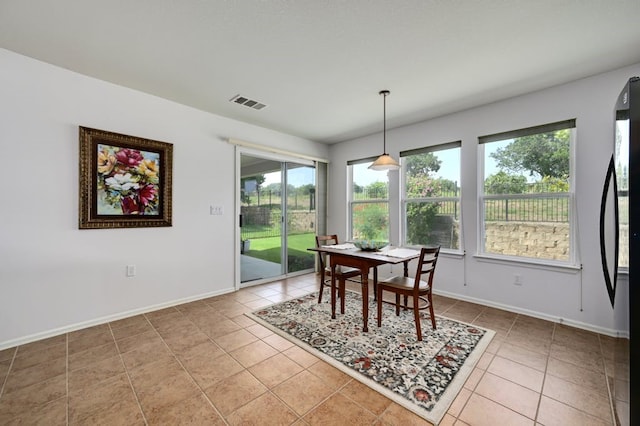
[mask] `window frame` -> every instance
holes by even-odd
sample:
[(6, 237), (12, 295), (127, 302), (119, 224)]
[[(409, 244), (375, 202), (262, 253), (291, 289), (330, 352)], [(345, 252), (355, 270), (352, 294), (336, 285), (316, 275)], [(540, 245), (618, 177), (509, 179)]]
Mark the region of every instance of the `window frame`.
[[(578, 225), (576, 203), (576, 164), (577, 128), (576, 119), (570, 119), (526, 128), (525, 128), (478, 137), (478, 175), (477, 180), (478, 208), (477, 248), (475, 257), (498, 261), (516, 262), (555, 268), (580, 269), (580, 255), (578, 241)], [(570, 130), (569, 145), (569, 188), (568, 192), (548, 193), (541, 192), (526, 194), (485, 194), (485, 168), (486, 162), (485, 147), (487, 143), (495, 142), (565, 129)], [(555, 198), (566, 198), (568, 207), (569, 241), (569, 255), (567, 260), (540, 258), (517, 255), (508, 255), (486, 251), (485, 200), (494, 199), (540, 199), (549, 198), (550, 194)]]
[[(400, 225), (401, 245), (405, 246), (409, 246), (407, 235), (408, 227), (407, 208), (410, 203), (441, 202), (457, 202), (459, 207), (458, 212), (459, 231), (458, 232), (458, 248), (441, 247), (441, 252), (446, 253), (460, 255), (464, 255), (463, 217), (462, 194), (462, 141), (452, 141), (454, 142), (443, 143), (421, 148), (413, 149), (400, 152), (401, 171), (400, 184)], [(404, 159), (409, 156), (448, 150), (451, 149), (459, 149), (459, 163), (460, 175), (457, 182), (460, 189), (457, 197), (432, 197), (408, 198), (407, 193), (407, 161)]]

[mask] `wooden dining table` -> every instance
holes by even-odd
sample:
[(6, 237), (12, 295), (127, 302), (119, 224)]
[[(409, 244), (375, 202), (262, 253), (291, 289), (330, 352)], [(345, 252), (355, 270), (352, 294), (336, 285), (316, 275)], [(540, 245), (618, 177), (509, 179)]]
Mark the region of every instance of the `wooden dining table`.
[(324, 253), (329, 256), (329, 263), (331, 270), (331, 311), (332, 319), (336, 319), (336, 267), (340, 265), (359, 269), (361, 273), (363, 302), (362, 306), (363, 324), (363, 332), (368, 332), (368, 300), (369, 270), (373, 267), (374, 297), (376, 293), (378, 274), (377, 267), (384, 264), (398, 264), (403, 263), (404, 267), (404, 276), (408, 276), (408, 265), (411, 260), (418, 258), (421, 255), (419, 250), (388, 246), (378, 251), (367, 251), (356, 248), (342, 248), (348, 247), (348, 243), (338, 245), (339, 248), (333, 248), (330, 246), (324, 246), (309, 248), (308, 250), (320, 253)]

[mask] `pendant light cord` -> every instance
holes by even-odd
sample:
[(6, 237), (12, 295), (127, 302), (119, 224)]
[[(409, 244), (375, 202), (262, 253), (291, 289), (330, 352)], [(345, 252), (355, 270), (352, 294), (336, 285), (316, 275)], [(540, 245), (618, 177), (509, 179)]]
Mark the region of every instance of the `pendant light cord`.
[(378, 93), (383, 96), (383, 155), (387, 155), (386, 146), (386, 97), (390, 92), (387, 90), (383, 90)]

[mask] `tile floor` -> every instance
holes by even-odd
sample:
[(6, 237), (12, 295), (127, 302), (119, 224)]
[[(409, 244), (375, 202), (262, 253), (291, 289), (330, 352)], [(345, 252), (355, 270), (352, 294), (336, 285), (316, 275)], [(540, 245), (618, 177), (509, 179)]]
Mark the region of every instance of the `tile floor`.
[[(239, 290), (235, 293), (176, 306), (0, 351), (0, 425), (24, 424), (69, 425), (81, 424), (132, 425), (140, 424), (251, 425), (363, 424), (392, 425), (426, 424), (420, 418), (244, 316), (244, 312), (316, 290), (319, 280), (314, 274)], [(447, 425), (612, 425), (604, 370), (611, 364), (611, 338), (532, 318), (474, 304), (436, 296), (434, 301), (435, 313), (493, 329), (498, 333), (440, 424)]]

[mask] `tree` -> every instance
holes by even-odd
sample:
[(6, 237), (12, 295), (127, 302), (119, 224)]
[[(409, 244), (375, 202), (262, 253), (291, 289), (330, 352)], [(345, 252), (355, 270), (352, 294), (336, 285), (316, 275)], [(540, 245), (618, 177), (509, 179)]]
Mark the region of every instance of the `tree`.
[(436, 172), (440, 170), (441, 161), (431, 152), (416, 155), (412, 155), (407, 157), (407, 175), (429, 175), (430, 172)]
[(388, 197), (388, 184), (385, 182), (381, 182), (377, 181), (379, 182), (374, 182), (368, 185), (363, 189), (367, 199), (382, 199)]
[(315, 190), (315, 184), (306, 184), (297, 188), (299, 194), (302, 195), (307, 195), (313, 193)]
[(266, 178), (263, 174), (241, 178), (241, 201), (249, 205), (251, 204), (251, 193), (254, 191), (246, 188), (255, 185), (255, 190), (258, 194), (258, 199), (261, 190), (261, 186), (264, 182)]
[[(407, 242), (411, 244), (429, 244), (430, 236), (433, 229), (433, 223), (438, 212), (440, 203), (436, 202), (413, 202), (407, 204), (406, 208), (407, 224)], [(407, 192), (409, 196), (424, 198), (432, 196), (439, 186), (437, 182), (427, 175), (420, 175), (416, 176), (409, 176), (407, 184)]]
[(489, 155), (497, 161), (498, 168), (512, 172), (529, 172), (529, 176), (543, 177), (547, 176), (556, 178), (567, 179), (569, 175), (569, 145), (570, 129), (565, 129), (556, 131), (525, 136), (517, 138), (507, 146), (498, 149)]
[(491, 175), (486, 178), (484, 184), (486, 194), (520, 194), (525, 192), (527, 188), (527, 180), (525, 176), (519, 175), (512, 175), (508, 174), (503, 171), (498, 171), (500, 172)]
[(384, 206), (377, 203), (371, 203), (359, 207), (355, 213), (354, 211), (354, 227), (357, 232), (356, 238), (360, 238), (372, 240), (384, 240), (388, 238), (388, 209)]
[(280, 182), (276, 182), (268, 185), (262, 190), (266, 191), (270, 191), (273, 195), (280, 195), (282, 188), (282, 186)]

